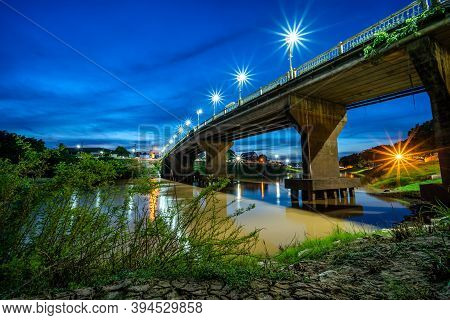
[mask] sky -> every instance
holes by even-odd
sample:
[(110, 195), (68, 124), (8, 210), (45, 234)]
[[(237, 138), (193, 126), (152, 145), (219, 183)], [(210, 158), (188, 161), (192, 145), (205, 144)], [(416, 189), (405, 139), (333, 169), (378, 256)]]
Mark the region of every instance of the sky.
[[(248, 67), (252, 74), (252, 82), (244, 88), (244, 95), (249, 94), (288, 71), (289, 62), (279, 34), (286, 25), (301, 22), (306, 34), (304, 46), (295, 52), (294, 65), (299, 65), (410, 3), (413, 0), (349, 0), (345, 1), (323, 0), (262, 1), (208, 0), (126, 1), (104, 0), (75, 1), (61, 0), (0, 0), (0, 129), (42, 139), (50, 148), (59, 144), (111, 147), (122, 145), (130, 149), (135, 145), (142, 150), (167, 143), (177, 126), (188, 118), (197, 123), (196, 109), (203, 108), (202, 121), (211, 116), (213, 111), (208, 95), (211, 90), (222, 90), (225, 104), (238, 100), (238, 91), (233, 79), (236, 68)], [(347, 125), (339, 137), (339, 150), (341, 155), (363, 150), (399, 137), (405, 138), (410, 128), (431, 118), (430, 104), (426, 93), (349, 111)], [(252, 151), (296, 159), (300, 155), (299, 134), (291, 128), (274, 133), (261, 135), (235, 142), (234, 149), (238, 152)]]

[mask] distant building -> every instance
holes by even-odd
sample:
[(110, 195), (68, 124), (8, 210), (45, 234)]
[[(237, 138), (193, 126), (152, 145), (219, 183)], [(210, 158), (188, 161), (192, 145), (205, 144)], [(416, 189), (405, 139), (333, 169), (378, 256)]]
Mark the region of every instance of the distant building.
[(257, 162), (259, 157), (257, 153), (255, 152), (249, 152), (241, 154), (241, 159), (244, 161), (253, 162)]

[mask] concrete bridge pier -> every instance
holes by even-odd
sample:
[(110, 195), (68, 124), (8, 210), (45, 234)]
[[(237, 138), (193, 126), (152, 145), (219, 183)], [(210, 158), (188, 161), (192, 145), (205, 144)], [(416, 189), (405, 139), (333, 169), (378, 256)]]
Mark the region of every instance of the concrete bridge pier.
[(423, 199), (432, 202), (438, 200), (450, 206), (450, 50), (429, 37), (424, 37), (408, 45), (407, 50), (411, 60), (430, 98), (432, 111), (435, 136), (435, 140), (439, 157), (440, 167), (443, 182), (442, 185), (435, 184), (421, 186), (421, 194)]
[(216, 141), (203, 140), (199, 142), (200, 145), (206, 153), (206, 173), (218, 177), (227, 177), (227, 157), (226, 159), (227, 152), (232, 146), (234, 142)]
[(193, 179), (194, 175), (194, 169), (195, 153), (178, 153), (178, 154), (167, 156), (163, 161), (162, 168), (163, 178), (181, 182), (191, 183)]
[(295, 200), (298, 190), (302, 190), (302, 197), (303, 201), (313, 201), (317, 199), (324, 199), (337, 197), (337, 190), (342, 190), (353, 189), (360, 185), (360, 179), (340, 178), (337, 138), (347, 121), (346, 109), (345, 106), (333, 103), (328, 101), (307, 97), (291, 96), (289, 114), (301, 136), (302, 155), (303, 175), (302, 179), (289, 179), (285, 180), (285, 187), (291, 189), (292, 200)]

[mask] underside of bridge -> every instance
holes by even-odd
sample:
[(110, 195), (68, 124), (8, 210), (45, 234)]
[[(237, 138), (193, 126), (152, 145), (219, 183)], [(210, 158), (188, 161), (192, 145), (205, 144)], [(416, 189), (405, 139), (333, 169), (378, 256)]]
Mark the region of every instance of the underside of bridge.
[(450, 19), (448, 15), (442, 20), (437, 22), (418, 33), (401, 40), (390, 47), (381, 50), (377, 59), (365, 59), (362, 47), (331, 61), (264, 94), (212, 121), (207, 125), (193, 131), (166, 156), (164, 162), (170, 169), (163, 169), (164, 177), (192, 176), (193, 160), (199, 152), (207, 151), (207, 172), (219, 176), (227, 175), (225, 154), (235, 140), (290, 127), (295, 127), (301, 135), (301, 143), (303, 162), (303, 179), (287, 180), (286, 187), (291, 188), (294, 201), (299, 190), (304, 190), (302, 196), (306, 200), (316, 197), (334, 197), (359, 185), (357, 180), (339, 178), (337, 139), (347, 120), (346, 111), (359, 104), (385, 97), (405, 96), (405, 92), (415, 93), (420, 87), (429, 94), (431, 102), (436, 142), (438, 148), (443, 185), (423, 187), (422, 193), (430, 195), (429, 200), (439, 194), (439, 198), (449, 198), (450, 176)]

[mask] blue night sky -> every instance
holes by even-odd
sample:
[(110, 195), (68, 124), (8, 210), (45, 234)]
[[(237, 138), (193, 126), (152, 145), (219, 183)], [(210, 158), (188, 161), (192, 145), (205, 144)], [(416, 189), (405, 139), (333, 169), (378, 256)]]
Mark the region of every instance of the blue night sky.
[[(302, 18), (308, 34), (307, 48), (295, 53), (294, 64), (298, 65), (362, 30), (380, 19), (409, 4), (411, 0), (365, 0), (337, 1), (333, 0), (283, 1), (233, 1), (136, 1), (92, 0), (88, 1), (48, 0), (33, 1), (11, 0), (0, 0), (0, 129), (44, 139), (49, 147), (57, 144), (114, 147), (121, 144), (130, 149), (136, 143), (140, 149), (163, 144), (174, 128), (188, 118), (196, 122), (195, 110), (200, 106), (204, 110), (203, 119), (213, 114), (208, 99), (208, 92), (213, 89), (223, 89), (226, 103), (237, 100), (237, 90), (231, 75), (236, 67), (248, 65), (253, 74), (253, 83), (245, 88), (244, 96), (288, 71), (288, 59), (284, 50), (280, 48), (280, 36), (276, 34), (287, 21), (291, 23)], [(349, 112), (347, 125), (339, 138), (340, 154), (358, 151), (387, 141), (387, 137), (405, 137), (408, 129), (431, 118), (428, 96), (422, 94), (364, 108)], [(300, 151), (298, 145), (299, 137), (293, 128), (236, 142), (234, 149), (241, 152), (249, 150), (297, 158)]]

